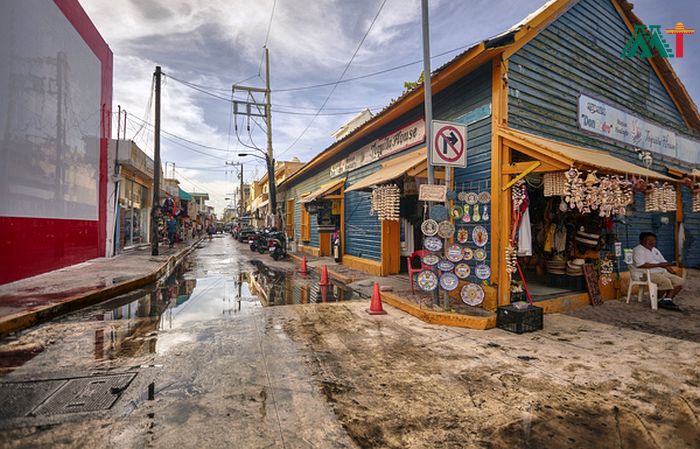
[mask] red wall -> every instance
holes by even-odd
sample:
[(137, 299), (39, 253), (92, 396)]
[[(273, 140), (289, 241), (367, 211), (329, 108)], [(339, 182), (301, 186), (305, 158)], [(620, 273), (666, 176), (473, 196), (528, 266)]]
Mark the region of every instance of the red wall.
[(111, 132), (112, 74), (112, 52), (77, 0), (53, 0), (57, 6), (101, 62), (102, 85), (101, 102), (103, 112), (101, 129), (98, 221), (7, 217), (0, 217), (0, 284), (6, 283), (105, 255), (108, 167), (107, 162), (107, 147)]

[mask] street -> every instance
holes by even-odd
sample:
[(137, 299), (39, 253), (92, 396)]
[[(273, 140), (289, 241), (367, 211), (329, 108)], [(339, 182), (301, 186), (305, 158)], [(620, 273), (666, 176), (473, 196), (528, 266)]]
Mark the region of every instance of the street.
[[(291, 262), (274, 263), (268, 255), (254, 254), (225, 234), (202, 242), (171, 279), (28, 330), (16, 338), (2, 340), (0, 347), (3, 389), (0, 438), (6, 448), (65, 447), (407, 448), (464, 447), (691, 448), (700, 446), (700, 375), (697, 369), (700, 342), (658, 336), (564, 315), (547, 315), (544, 331), (517, 336), (500, 330), (478, 331), (429, 325), (386, 305), (388, 316), (367, 316), (367, 301), (336, 285), (323, 295), (314, 277), (303, 278)], [(61, 404), (49, 404), (62, 398), (53, 392), (86, 377), (116, 382), (101, 405), (97, 404), (99, 384), (77, 390)], [(18, 398), (9, 387), (23, 388)]]

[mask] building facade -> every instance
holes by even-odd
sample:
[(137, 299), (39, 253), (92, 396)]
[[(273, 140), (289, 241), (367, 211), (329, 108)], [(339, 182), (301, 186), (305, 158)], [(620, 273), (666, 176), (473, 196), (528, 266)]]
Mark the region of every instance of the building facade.
[[(552, 288), (549, 281), (560, 275), (558, 265), (585, 259), (606, 259), (615, 240), (627, 249), (635, 246), (639, 232), (646, 230), (657, 233), (661, 251), (671, 260), (678, 254), (680, 242), (687, 265), (696, 265), (700, 232), (697, 213), (688, 209), (690, 190), (678, 182), (700, 164), (700, 118), (696, 106), (666, 60), (658, 56), (624, 58), (620, 56), (639, 22), (628, 2), (615, 0), (551, 1), (513, 28), (477, 44), (435, 71), (432, 80), (434, 118), (466, 125), (467, 167), (449, 170), (436, 166), (436, 183), (447, 183), (449, 211), (460, 219), (454, 221), (481, 256), (466, 281), (483, 285), (489, 299), (486, 308), (509, 303), (513, 278), (507, 254), (516, 234), (513, 230), (513, 184), (522, 178), (531, 197), (534, 254), (519, 257), (532, 286), (546, 285), (560, 297), (577, 294), (567, 286)], [(372, 274), (385, 275), (406, 271), (406, 255), (423, 248), (421, 224), (428, 216), (425, 202), (418, 201), (419, 186), (427, 182), (423, 89), (421, 85), (405, 94), (360, 127), (327, 148), (280, 185), (280, 200), (300, 249), (314, 255), (329, 255), (332, 235), (339, 233), (344, 264)], [(642, 180), (649, 186), (672, 185), (678, 198), (678, 210), (652, 211), (644, 191), (634, 193), (634, 201), (618, 219), (600, 219), (595, 213), (570, 211), (563, 197), (543, 196), (542, 183), (546, 173), (563, 175), (571, 169), (610, 180)], [(400, 191), (398, 220), (380, 220), (372, 202), (372, 193), (384, 185), (396, 185)], [(568, 236), (562, 251), (542, 250), (547, 233), (555, 229)], [(580, 232), (596, 238), (595, 250), (586, 251), (584, 238), (575, 238)], [(483, 200), (465, 203), (459, 193), (476, 195)], [(685, 236), (684, 243), (679, 241), (680, 228)], [(613, 286), (604, 285), (605, 295)]]
[(112, 72), (112, 52), (77, 0), (14, 0), (3, 3), (0, 18), (0, 90), (0, 119), (3, 124), (0, 154), (0, 258), (0, 283), (5, 283), (105, 255), (107, 226), (107, 148), (111, 130)]

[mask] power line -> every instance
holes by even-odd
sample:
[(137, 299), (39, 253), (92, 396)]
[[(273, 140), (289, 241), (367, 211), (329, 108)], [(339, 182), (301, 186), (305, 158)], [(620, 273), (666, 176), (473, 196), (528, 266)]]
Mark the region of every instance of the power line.
[[(277, 2), (277, 0), (274, 0), (268, 25), (265, 40), (263, 47), (263, 49), (266, 48), (268, 43), (272, 24), (275, 10)], [(264, 51), (260, 61), (258, 71), (258, 76), (262, 75), (261, 74), (261, 69), (264, 58)]]
[(305, 134), (326, 105), (328, 101), (335, 91), (338, 85), (351, 65), (364, 42), (374, 25), (387, 1), (388, 0), (382, 0), (382, 2), (370, 25), (360, 41), (352, 56), (346, 65), (336, 83), (335, 83), (318, 110), (301, 133), (282, 153), (278, 154), (278, 158), (293, 148), (296, 144)]

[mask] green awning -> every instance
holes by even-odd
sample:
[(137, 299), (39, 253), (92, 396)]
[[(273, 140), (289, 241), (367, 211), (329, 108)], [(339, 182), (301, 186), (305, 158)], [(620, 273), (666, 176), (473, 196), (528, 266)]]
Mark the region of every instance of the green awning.
[(181, 200), (188, 201), (192, 201), (192, 199), (193, 199), (191, 195), (180, 188), (178, 186), (179, 192), (179, 197)]

